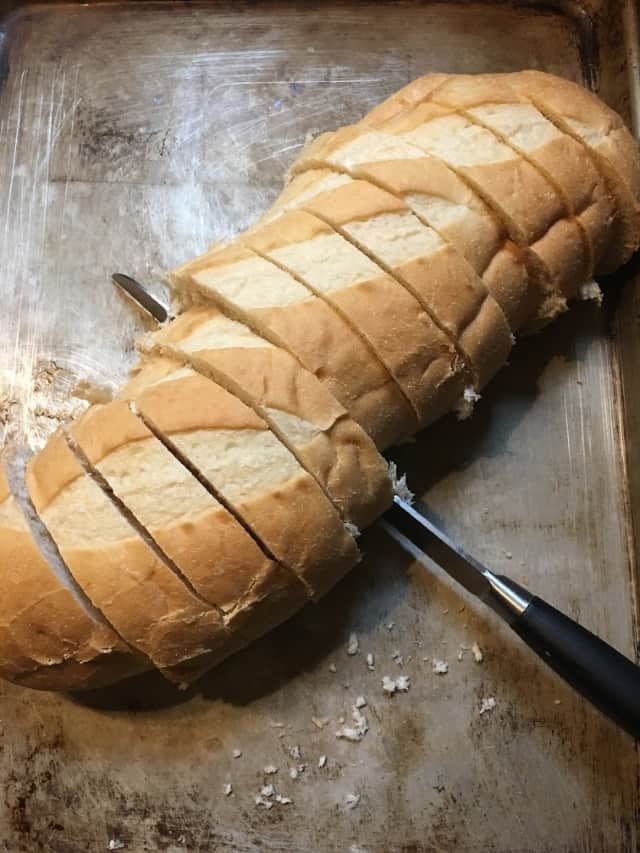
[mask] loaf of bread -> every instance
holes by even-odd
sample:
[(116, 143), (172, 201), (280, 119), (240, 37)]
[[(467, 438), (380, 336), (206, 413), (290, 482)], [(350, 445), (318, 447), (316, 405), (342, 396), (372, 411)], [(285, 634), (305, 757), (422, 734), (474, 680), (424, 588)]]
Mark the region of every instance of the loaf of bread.
[(507, 361), (517, 335), (536, 331), (566, 309), (571, 299), (594, 292), (593, 278), (622, 266), (640, 246), (640, 156), (637, 144), (616, 113), (578, 85), (538, 72), (474, 76), (431, 74), (409, 84), (356, 123), (312, 139), (292, 166), (285, 189), (263, 219), (229, 245), (216, 245), (172, 273), (176, 319), (139, 341), (140, 360), (113, 402), (94, 406), (54, 435), (25, 465), (8, 446), (0, 472), (0, 560), (6, 576), (0, 592), (0, 676), (28, 687), (62, 690), (89, 689), (155, 668), (174, 684), (185, 685), (328, 591), (360, 559), (357, 538), (392, 503), (393, 483), (382, 452), (450, 411), (467, 418), (485, 385)]

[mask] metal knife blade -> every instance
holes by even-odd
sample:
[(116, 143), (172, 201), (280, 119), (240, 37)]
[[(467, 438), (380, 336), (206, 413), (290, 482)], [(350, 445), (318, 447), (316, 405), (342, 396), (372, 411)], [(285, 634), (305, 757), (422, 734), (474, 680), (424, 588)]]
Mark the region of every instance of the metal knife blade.
[(159, 322), (164, 323), (169, 317), (169, 312), (166, 306), (158, 300), (142, 285), (132, 277), (121, 273), (113, 273), (112, 278), (113, 282), (132, 299), (137, 305), (141, 307)]
[(453, 542), (447, 536), (410, 504), (398, 496), (395, 496), (393, 505), (385, 514), (384, 519), (419, 548), (467, 590), (490, 606), (508, 621), (513, 621), (526, 609), (531, 600), (532, 596), (511, 580), (495, 574)]

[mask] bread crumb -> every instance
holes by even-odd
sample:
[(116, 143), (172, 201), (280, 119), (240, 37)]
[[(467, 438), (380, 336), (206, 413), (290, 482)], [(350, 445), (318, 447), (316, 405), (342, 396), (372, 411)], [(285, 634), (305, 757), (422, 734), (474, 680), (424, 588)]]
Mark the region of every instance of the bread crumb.
[(414, 493), (409, 489), (406, 478), (406, 473), (399, 476), (396, 463), (392, 461), (388, 462), (389, 477), (391, 481), (394, 494), (410, 505), (414, 505), (415, 497)]
[(272, 765), (268, 765), (263, 768), (264, 775), (274, 775), (278, 773), (278, 769), (276, 766)]
[(392, 652), (392, 656), (391, 656), (395, 663), (396, 663), (400, 666), (404, 665), (404, 660), (399, 650), (398, 651), (397, 649)]
[(266, 809), (269, 810), (273, 807), (273, 803), (269, 800), (259, 795), (255, 797), (255, 802), (256, 806), (262, 806)]
[(595, 302), (598, 306), (602, 305), (603, 298), (603, 294), (598, 283), (593, 280), (591, 280), (581, 285), (579, 292), (580, 298), (586, 301), (591, 300)]
[(484, 655), (478, 643), (474, 642), (471, 648), (471, 651), (475, 662), (481, 664), (484, 659)]
[(312, 717), (312, 722), (320, 731), (329, 723), (329, 718), (322, 718)]
[(479, 401), (482, 397), (471, 387), (467, 387), (464, 391), (463, 395), (458, 404), (456, 411), (458, 420), (466, 420), (472, 415), (475, 403)]
[(295, 745), (289, 749), (289, 755), (294, 759), (298, 760), (302, 758), (302, 753), (300, 747)]
[(328, 666), (328, 670), (333, 673), (336, 673), (337, 671), (337, 667), (335, 663), (330, 663)]
[(242, 755), (242, 751), (239, 749), (234, 749), (232, 753), (233, 758), (236, 759), (240, 758)]
[(223, 794), (226, 796), (230, 796), (233, 792), (233, 788), (231, 783), (225, 783), (223, 787)]
[(389, 695), (393, 695), (397, 692), (408, 692), (410, 685), (410, 678), (404, 674), (397, 677), (384, 676), (382, 680), (382, 685), (383, 691)]
[(375, 667), (374, 657), (373, 653), (368, 653), (366, 656), (366, 660), (367, 668), (372, 671), (376, 668)]
[(352, 632), (349, 637), (348, 645), (346, 650), (348, 655), (352, 656), (357, 654), (359, 650), (359, 643), (357, 635), (355, 632)]
[(457, 654), (457, 661), (461, 662), (463, 659), (464, 653), (461, 649)]
[(554, 701), (554, 705), (559, 705), (561, 704), (561, 700), (557, 699), (555, 700)]
[(299, 773), (298, 774), (298, 769), (295, 767), (291, 767), (289, 771), (290, 778), (295, 781), (298, 777)]
[(361, 741), (369, 730), (368, 723), (366, 718), (359, 708), (354, 705), (352, 709), (353, 726), (344, 726), (336, 731), (335, 736), (340, 739), (344, 739), (353, 742), (357, 742)]
[(274, 793), (274, 789), (273, 785), (269, 784), (270, 785), (263, 785), (260, 791), (261, 796), (267, 797), (271, 797)]
[(280, 794), (276, 794), (275, 797), (275, 801), (283, 805), (290, 804), (294, 801), (293, 800), (287, 796), (284, 796)]
[(327, 763), (327, 756), (325, 755), (321, 755), (318, 760), (318, 768), (322, 768), (326, 767)]
[(270, 725), (272, 728), (284, 728), (284, 724), (281, 722), (277, 722), (272, 721), (271, 720)]
[(125, 848), (125, 844), (121, 840), (117, 839), (111, 839), (108, 843), (108, 850), (119, 850)]
[(361, 798), (359, 794), (353, 793), (347, 793), (344, 799), (344, 803), (347, 809), (352, 810), (356, 808), (359, 804)]
[(439, 659), (433, 659), (432, 664), (432, 671), (434, 674), (441, 675), (447, 674), (449, 669), (448, 663), (443, 660)]
[(355, 707), (360, 709), (367, 706), (367, 702), (364, 696), (358, 696), (356, 699), (355, 703)]
[(481, 700), (481, 703), (479, 711), (479, 715), (483, 715), (484, 713), (489, 712), (494, 710), (497, 704), (495, 697), (486, 697)]
[(392, 631), (395, 625), (395, 624), (392, 620), (391, 622), (387, 623), (386, 627), (389, 632)]
[(513, 555), (510, 551), (506, 551), (505, 550), (504, 555), (506, 558), (506, 559), (511, 560), (513, 556)]

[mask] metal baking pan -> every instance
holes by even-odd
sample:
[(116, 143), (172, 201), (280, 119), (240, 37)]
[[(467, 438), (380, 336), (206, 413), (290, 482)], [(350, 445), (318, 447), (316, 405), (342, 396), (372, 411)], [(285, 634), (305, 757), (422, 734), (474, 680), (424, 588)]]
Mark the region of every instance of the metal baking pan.
[[(367, 559), (332, 595), (208, 676), (194, 691), (177, 695), (154, 678), (74, 700), (1, 685), (0, 848), (11, 853), (98, 851), (303, 851), (559, 853), (563, 851), (636, 851), (639, 842), (639, 756), (629, 739), (587, 706), (436, 570), (428, 574), (379, 529), (362, 540)], [(638, 127), (637, 23), (632, 2), (503, 3), (331, 2), (2, 4), (0, 122), (0, 412), (35, 448), (70, 410), (68, 392), (78, 378), (115, 383), (125, 375), (143, 322), (110, 286), (110, 273), (124, 271), (162, 290), (162, 271), (249, 224), (277, 195), (284, 172), (307, 135), (352, 121), (408, 80), (430, 70), (483, 71), (537, 67), (588, 83)], [(488, 388), (472, 421), (439, 423), (394, 455), (438, 522), (480, 559), (529, 585), (630, 656), (638, 649), (636, 547), (640, 533), (640, 287), (630, 271), (608, 284), (604, 308), (582, 303), (542, 335), (520, 342), (507, 369)], [(359, 744), (336, 739), (335, 732), (360, 694), (370, 730)], [(265, 780), (294, 802), (267, 810), (254, 802)], [(409, 693), (383, 696), (381, 678), (402, 673), (412, 678)], [(352, 631), (360, 641), (358, 654), (345, 653)], [(476, 641), (485, 653), (479, 664), (468, 649)], [(446, 675), (432, 672), (434, 659), (448, 663)], [(479, 714), (484, 699), (494, 697), (495, 709)], [(294, 781), (289, 768), (306, 764)]]

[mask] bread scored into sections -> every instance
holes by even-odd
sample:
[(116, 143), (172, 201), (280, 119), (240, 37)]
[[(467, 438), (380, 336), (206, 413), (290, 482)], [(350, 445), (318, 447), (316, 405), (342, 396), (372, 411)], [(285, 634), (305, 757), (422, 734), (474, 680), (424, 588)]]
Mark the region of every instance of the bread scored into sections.
[(316, 481), (339, 511), (344, 521), (362, 528), (373, 522), (391, 504), (392, 492), (387, 466), (369, 437), (313, 374), (306, 370), (287, 352), (255, 334), (247, 327), (225, 316), (215, 306), (201, 306), (189, 310), (168, 326), (146, 338), (140, 346), (151, 352), (168, 354), (188, 362), (249, 405)]
[[(301, 582), (268, 557), (244, 527), (198, 480), (131, 410), (127, 402), (120, 400), (105, 405), (92, 407), (71, 427), (72, 438), (117, 496), (203, 599), (213, 605), (221, 612), (225, 626), (240, 644), (246, 644), (281, 622), (302, 606), (306, 600), (306, 591)], [(207, 425), (211, 416), (207, 406), (207, 395), (198, 397), (198, 387), (208, 381), (172, 363), (170, 372), (160, 378), (154, 364), (149, 365), (147, 380), (170, 380), (174, 375), (189, 404), (188, 412), (183, 414), (183, 424), (197, 429)], [(141, 395), (162, 396), (165, 389), (153, 389), (153, 383)], [(229, 643), (230, 654), (238, 643)]]
[[(346, 171), (354, 178), (362, 178), (401, 198), (423, 223), (432, 228), (446, 241), (453, 245), (481, 277), (486, 288), (500, 306), (514, 332), (527, 321), (534, 318), (543, 296), (539, 286), (529, 275), (524, 254), (507, 236), (504, 226), (480, 198), (440, 159), (426, 155), (424, 151), (396, 136), (385, 134), (364, 125), (353, 125), (323, 135), (306, 147), (293, 168), (294, 176), (289, 188), (290, 198), (294, 193), (294, 185), (307, 175), (320, 172), (314, 167), (322, 165)], [(302, 194), (302, 203), (310, 198), (310, 187)], [(317, 178), (313, 183), (320, 188), (324, 182)]]
[(239, 399), (205, 376), (189, 374), (173, 380), (168, 376), (135, 396), (135, 407), (157, 435), (162, 435), (174, 451), (225, 504), (260, 543), (264, 551), (301, 581), (310, 598), (320, 597), (360, 560), (357, 547), (335, 509), (316, 482), (300, 465), (292, 454), (269, 429), (267, 423)]
[(400, 199), (365, 181), (355, 181), (344, 186), (320, 195), (305, 204), (306, 210), (329, 223), (408, 289), (438, 326), (446, 332), (460, 356), (456, 389), (453, 378), (450, 384), (452, 397), (456, 392), (459, 400), (463, 397), (465, 385), (481, 388), (505, 362), (512, 346), (512, 335), (504, 314), (497, 304), (488, 294), (475, 272), (451, 244), (447, 243), (432, 229), (422, 223)]
[(441, 413), (448, 411), (456, 405), (460, 392), (456, 367), (457, 355), (448, 336), (441, 331), (409, 291), (325, 222), (304, 211), (294, 211), (244, 237), (251, 247), (296, 276), (323, 298), (327, 299), (349, 322), (360, 329), (412, 404), (422, 428)]
[(78, 584), (127, 644), (141, 652), (170, 680), (179, 683), (189, 683), (226, 656), (231, 641), (219, 612), (193, 595), (181, 579), (148, 544), (124, 516), (101, 487), (87, 474), (70, 449), (62, 433), (58, 432), (50, 439), (45, 448), (30, 460), (27, 470), (27, 486), (32, 502)]
[(0, 553), (2, 557), (2, 583), (0, 587), (0, 676), (21, 685), (40, 689), (81, 690), (102, 687), (147, 669), (148, 662), (126, 645), (88, 601), (55, 554), (47, 554), (37, 542), (22, 509), (10, 488), (4, 460), (0, 460)]
[(325, 302), (289, 274), (245, 247), (236, 245), (202, 256), (172, 272), (172, 283), (182, 305), (206, 302), (217, 304), (228, 315), (252, 328), (260, 335), (294, 355), (303, 366), (325, 383), (332, 394), (373, 439), (379, 448), (387, 447), (417, 430), (417, 421), (409, 402), (369, 345)]
[(577, 221), (585, 234), (589, 256), (588, 274), (605, 272), (619, 265), (617, 259), (608, 255), (615, 212), (613, 201), (598, 170), (582, 144), (561, 131), (540, 112), (534, 104), (519, 95), (508, 83), (508, 78), (489, 75), (454, 75), (441, 83), (430, 95), (430, 100), (435, 103), (461, 111), (463, 115), (487, 128), (539, 169), (561, 196), (568, 211)]
[(596, 167), (602, 175), (614, 200), (618, 216), (615, 229), (607, 252), (608, 268), (614, 269), (626, 262), (636, 250), (640, 242), (640, 154), (637, 142), (624, 124), (620, 116), (589, 91), (573, 82), (538, 71), (529, 70), (505, 75), (509, 85), (523, 97), (532, 101), (541, 113), (563, 132), (570, 135), (582, 144), (593, 159)]
[(566, 308), (566, 299), (576, 294), (581, 286), (589, 277), (590, 261), (583, 232), (576, 220), (571, 218), (561, 197), (550, 182), (530, 163), (491, 132), (451, 109), (426, 101), (392, 118), (379, 127), (380, 131), (397, 135), (432, 155), (440, 158), (463, 178), (499, 216), (513, 241), (522, 248), (530, 249), (530, 258), (538, 264), (538, 272), (549, 295), (540, 311), (540, 320), (548, 320)]
[(396, 115), (428, 99), (431, 93), (447, 79), (450, 75), (439, 73), (430, 73), (414, 80), (394, 93), (381, 103), (375, 107), (362, 119), (361, 123), (373, 127), (377, 127)]

